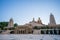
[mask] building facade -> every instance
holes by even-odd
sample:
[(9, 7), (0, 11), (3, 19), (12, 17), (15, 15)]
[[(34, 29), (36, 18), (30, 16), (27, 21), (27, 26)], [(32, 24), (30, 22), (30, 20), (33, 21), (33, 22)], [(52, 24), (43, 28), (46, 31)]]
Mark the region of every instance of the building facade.
[(8, 32), (15, 34), (60, 34), (60, 24), (56, 24), (55, 18), (54, 17), (52, 13), (50, 15), (49, 24), (47, 25), (43, 24), (40, 18), (39, 17), (37, 21), (35, 21), (34, 17), (32, 21), (23, 25), (18, 25), (18, 26), (14, 28), (14, 30), (11, 29), (12, 28), (14, 27), (13, 23), (14, 25), (13, 20), (14, 19), (10, 19), (10, 21), (9, 21), (7, 29), (9, 30), (10, 28), (11, 30)]

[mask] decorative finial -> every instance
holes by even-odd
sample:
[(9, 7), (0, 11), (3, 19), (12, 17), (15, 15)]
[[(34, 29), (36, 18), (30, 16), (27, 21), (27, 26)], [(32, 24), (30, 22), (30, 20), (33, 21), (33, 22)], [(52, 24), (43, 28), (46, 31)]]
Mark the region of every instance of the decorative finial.
[(35, 21), (34, 17), (32, 21), (34, 22)]
[(40, 17), (39, 17), (37, 22), (40, 24), (42, 24), (41, 19), (40, 21)]

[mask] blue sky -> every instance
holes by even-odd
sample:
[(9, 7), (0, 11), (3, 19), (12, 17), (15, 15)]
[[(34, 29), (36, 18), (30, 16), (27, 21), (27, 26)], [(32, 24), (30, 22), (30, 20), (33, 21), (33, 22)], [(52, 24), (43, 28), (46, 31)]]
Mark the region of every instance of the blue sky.
[(31, 21), (32, 21), (33, 16), (34, 17), (36, 21), (37, 20), (39, 16), (40, 18), (41, 19), (43, 24), (48, 24), (49, 22), (49, 16), (51, 12), (54, 16), (57, 24), (60, 24), (60, 0), (0, 0), (0, 21), (9, 21), (10, 18), (13, 18), (14, 22), (14, 23), (18, 23), (19, 25), (27, 23)]

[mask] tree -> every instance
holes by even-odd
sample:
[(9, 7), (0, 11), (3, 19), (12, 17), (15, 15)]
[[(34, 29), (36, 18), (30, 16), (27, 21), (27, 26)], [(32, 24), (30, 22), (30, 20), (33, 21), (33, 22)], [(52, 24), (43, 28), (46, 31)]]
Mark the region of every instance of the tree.
[(0, 27), (3, 31), (4, 27), (7, 27), (8, 23), (9, 22), (0, 22)]
[(17, 27), (19, 25), (16, 23), (15, 22), (14, 27)]
[(32, 29), (41, 29), (37, 26), (36, 26)]

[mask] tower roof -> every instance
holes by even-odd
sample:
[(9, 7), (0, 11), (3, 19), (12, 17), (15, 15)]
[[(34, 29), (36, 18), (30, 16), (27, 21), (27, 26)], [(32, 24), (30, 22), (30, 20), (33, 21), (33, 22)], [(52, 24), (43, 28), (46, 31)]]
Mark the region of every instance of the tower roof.
[(10, 21), (13, 21), (13, 18), (10, 18)]

